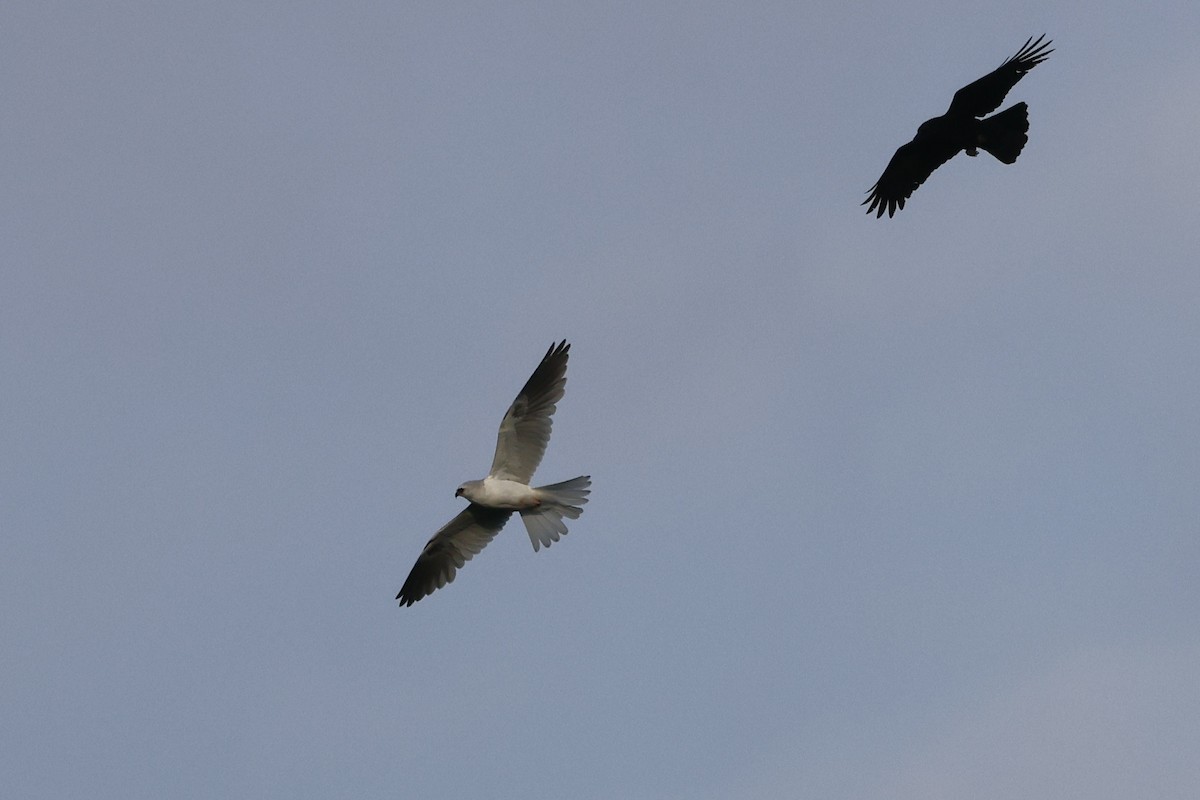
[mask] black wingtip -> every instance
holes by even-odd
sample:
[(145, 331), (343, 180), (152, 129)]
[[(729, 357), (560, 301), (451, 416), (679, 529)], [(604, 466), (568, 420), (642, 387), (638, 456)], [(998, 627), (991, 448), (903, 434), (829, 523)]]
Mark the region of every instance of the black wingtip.
[(569, 354), (570, 345), (565, 338), (559, 342), (551, 344), (543, 358), (543, 362), (553, 356)]
[(1030, 69), (1048, 58), (1054, 49), (1048, 49), (1054, 40), (1047, 40), (1044, 33), (1035, 40), (1031, 36), (1015, 55), (1004, 63), (1021, 63), (1026, 69)]
[(883, 198), (873, 195), (862, 202), (860, 205), (866, 205), (870, 203), (866, 211), (867, 217), (874, 213), (877, 219), (881, 219), (885, 212), (890, 218), (894, 217), (895, 213), (898, 208), (902, 209), (904, 205), (904, 199), (894, 200), (884, 200)]

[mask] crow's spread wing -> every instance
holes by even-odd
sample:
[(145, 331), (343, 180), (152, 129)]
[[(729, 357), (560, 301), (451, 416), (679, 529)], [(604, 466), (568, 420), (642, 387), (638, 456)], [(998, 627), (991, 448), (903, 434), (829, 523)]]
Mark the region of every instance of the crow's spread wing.
[(1043, 41), (1045, 34), (1033, 42), (1032, 36), (1018, 52), (989, 74), (969, 84), (955, 93), (947, 115), (967, 115), (975, 117), (982, 117), (998, 108), (1007, 94), (1023, 76), (1035, 66), (1045, 60), (1053, 50), (1048, 48), (1052, 41)]
[(910, 196), (936, 169), (950, 159), (961, 149), (944, 141), (923, 139), (919, 137), (900, 147), (889, 162), (879, 180), (869, 191), (868, 197), (862, 204), (868, 205), (867, 214), (877, 211), (876, 215), (879, 219), (886, 212), (891, 218), (898, 209), (902, 209)]

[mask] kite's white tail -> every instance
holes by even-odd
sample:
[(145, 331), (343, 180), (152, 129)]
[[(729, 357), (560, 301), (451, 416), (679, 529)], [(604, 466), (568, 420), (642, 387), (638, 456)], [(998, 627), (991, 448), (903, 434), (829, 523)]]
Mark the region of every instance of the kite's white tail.
[(520, 511), (535, 551), (542, 546), (548, 547), (569, 531), (562, 518), (578, 519), (582, 512), (581, 506), (587, 502), (591, 484), (590, 476), (581, 476), (564, 482), (534, 488), (542, 502), (539, 506)]

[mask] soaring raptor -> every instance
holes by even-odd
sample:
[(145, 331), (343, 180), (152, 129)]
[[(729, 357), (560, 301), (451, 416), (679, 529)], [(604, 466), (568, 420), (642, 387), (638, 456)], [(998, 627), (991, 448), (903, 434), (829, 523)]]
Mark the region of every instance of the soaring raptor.
[(868, 205), (867, 214), (875, 211), (878, 219), (886, 212), (890, 218), (937, 168), (961, 151), (972, 157), (982, 148), (1007, 165), (1015, 162), (1027, 141), (1028, 119), (1026, 103), (1021, 102), (991, 117), (983, 118), (1000, 106), (1006, 95), (1024, 75), (1053, 52), (1043, 34), (1036, 42), (1031, 37), (1019, 51), (993, 71), (957, 91), (946, 113), (922, 123), (914, 139), (898, 149), (863, 204)]
[(464, 482), (454, 494), (469, 500), (469, 505), (442, 528), (426, 544), (396, 598), (402, 606), (409, 606), (453, 580), (457, 570), (488, 544), (514, 512), (520, 513), (536, 553), (540, 546), (548, 546), (568, 532), (562, 518), (578, 519), (590, 492), (590, 476), (581, 476), (564, 482), (535, 488), (529, 485), (549, 441), (556, 404), (564, 395), (570, 345), (564, 341), (551, 346), (504, 416), (500, 426), (493, 463), (486, 478)]

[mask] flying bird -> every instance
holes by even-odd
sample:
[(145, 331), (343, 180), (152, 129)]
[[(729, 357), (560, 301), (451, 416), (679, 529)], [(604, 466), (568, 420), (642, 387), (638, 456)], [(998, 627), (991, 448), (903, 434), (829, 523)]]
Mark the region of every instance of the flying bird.
[(464, 482), (454, 494), (468, 499), (469, 505), (436, 533), (425, 546), (397, 596), (401, 606), (409, 606), (455, 579), (456, 571), (489, 543), (515, 512), (520, 513), (535, 551), (556, 541), (568, 532), (562, 518), (578, 519), (590, 492), (590, 476), (580, 476), (568, 481), (534, 488), (528, 485), (543, 456), (550, 437), (556, 402), (563, 398), (570, 345), (565, 340), (551, 346), (502, 419), (492, 466), (486, 478)]
[(1024, 75), (1053, 52), (1043, 34), (1035, 43), (1031, 37), (1018, 52), (990, 73), (957, 91), (946, 113), (922, 123), (914, 139), (898, 149), (864, 202), (868, 215), (875, 211), (878, 219), (886, 212), (890, 218), (937, 168), (961, 151), (972, 157), (982, 148), (1007, 165), (1015, 162), (1027, 141), (1028, 119), (1026, 103), (1021, 102), (994, 116), (983, 118), (1000, 106), (1006, 95)]

